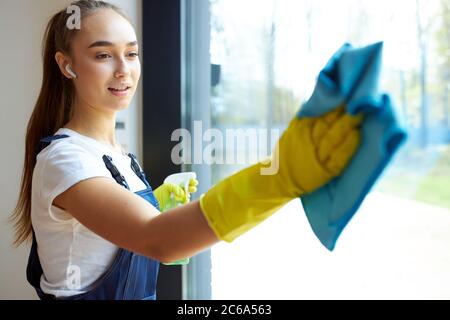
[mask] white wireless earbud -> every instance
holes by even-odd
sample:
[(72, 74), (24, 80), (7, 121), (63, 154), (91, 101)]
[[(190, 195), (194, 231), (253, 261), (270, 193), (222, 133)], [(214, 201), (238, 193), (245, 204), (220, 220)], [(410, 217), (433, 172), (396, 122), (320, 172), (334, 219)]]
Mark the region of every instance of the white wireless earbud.
[(77, 76), (72, 70), (69, 64), (67, 64), (65, 68), (68, 73), (74, 78), (75, 78), (76, 80)]

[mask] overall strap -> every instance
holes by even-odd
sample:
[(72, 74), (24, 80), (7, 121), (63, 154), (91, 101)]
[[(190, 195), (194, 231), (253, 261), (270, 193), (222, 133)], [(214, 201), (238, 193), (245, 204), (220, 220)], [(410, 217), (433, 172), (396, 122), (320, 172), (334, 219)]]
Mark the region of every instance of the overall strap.
[(147, 188), (151, 188), (150, 185), (147, 180), (144, 172), (139, 164), (135, 155), (131, 153), (128, 154), (128, 155), (131, 159), (131, 167), (133, 171), (143, 182), (146, 186)]
[(102, 158), (107, 168), (110, 172), (117, 183), (121, 185), (127, 189), (130, 190), (130, 188), (124, 177), (119, 171), (116, 166), (112, 163), (112, 159), (110, 156), (104, 155)]
[(36, 148), (36, 155), (38, 154), (45, 148), (53, 141), (70, 137), (67, 135), (53, 135), (55, 136), (50, 136), (43, 138), (39, 141), (39, 143)]
[(47, 294), (43, 292), (40, 286), (41, 275), (43, 274), (43, 270), (40, 262), (37, 250), (37, 242), (34, 230), (32, 230), (33, 239), (31, 248), (26, 269), (26, 274), (27, 280), (35, 289), (38, 295), (41, 300), (56, 300), (55, 296), (51, 294)]

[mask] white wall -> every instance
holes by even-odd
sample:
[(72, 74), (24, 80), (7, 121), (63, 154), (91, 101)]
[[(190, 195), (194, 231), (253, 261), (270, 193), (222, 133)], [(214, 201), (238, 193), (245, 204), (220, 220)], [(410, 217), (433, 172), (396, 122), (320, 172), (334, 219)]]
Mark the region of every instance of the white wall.
[[(46, 23), (51, 16), (70, 2), (65, 0), (0, 0), (0, 41), (1, 45), (0, 56), (1, 69), (0, 84), (0, 141), (2, 148), (0, 160), (0, 289), (0, 299), (35, 299), (36, 295), (26, 280), (25, 271), (29, 247), (24, 245), (18, 249), (11, 247), (12, 231), (6, 220), (15, 205), (17, 200), (24, 155), (24, 137), (27, 123), (39, 91), (42, 76), (41, 55), (41, 41)], [(126, 134), (119, 133), (121, 142), (127, 145), (131, 152), (141, 155), (141, 129), (138, 124), (141, 111), (141, 90), (138, 90), (134, 101), (127, 112), (123, 112), (120, 116), (128, 121)], [(141, 4), (140, 0), (116, 0), (112, 2), (123, 8), (129, 15), (136, 27), (140, 38), (140, 27)]]

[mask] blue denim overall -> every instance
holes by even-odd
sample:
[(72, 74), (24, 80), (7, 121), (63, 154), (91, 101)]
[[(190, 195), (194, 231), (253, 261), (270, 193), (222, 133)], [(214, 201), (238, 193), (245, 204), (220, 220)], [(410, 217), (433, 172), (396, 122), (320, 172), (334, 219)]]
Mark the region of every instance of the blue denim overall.
[[(87, 288), (85, 293), (73, 296), (57, 298), (52, 295), (44, 293), (40, 286), (40, 280), (43, 272), (38, 255), (36, 238), (33, 230), (33, 241), (29, 257), (27, 268), (27, 280), (36, 290), (39, 297), (43, 300), (50, 300), (54, 299), (67, 300), (156, 300), (156, 286), (159, 267), (159, 262), (155, 260), (134, 253), (124, 249), (120, 248), (111, 266), (100, 278)], [(147, 189), (134, 193), (147, 201), (159, 210), (159, 205), (150, 185), (146, 179), (145, 174), (139, 165), (135, 156), (129, 153), (131, 160), (131, 167), (134, 172), (146, 185)], [(125, 179), (112, 162), (112, 159), (108, 156), (104, 155), (103, 160), (107, 168), (111, 173), (116, 182), (129, 190), (129, 187)], [(36, 153), (37, 154), (53, 141), (58, 139), (67, 138), (67, 135), (57, 135), (42, 139)]]

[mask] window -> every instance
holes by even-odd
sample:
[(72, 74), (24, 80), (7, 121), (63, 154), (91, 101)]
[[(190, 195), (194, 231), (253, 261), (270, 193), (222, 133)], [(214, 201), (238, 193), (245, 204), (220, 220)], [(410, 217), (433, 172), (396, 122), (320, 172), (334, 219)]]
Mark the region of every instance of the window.
[[(450, 121), (449, 117), (450, 61), (450, 8), (447, 0), (386, 1), (356, 0), (335, 1), (289, 0), (210, 0), (212, 86), (210, 97), (211, 127), (224, 130), (233, 128), (283, 130), (302, 102), (308, 99), (315, 84), (315, 78), (330, 56), (346, 41), (359, 46), (382, 40), (385, 44), (382, 88), (392, 96), (397, 106), (397, 112), (409, 132), (410, 138), (345, 230), (332, 254), (323, 248), (310, 229), (299, 200), (295, 200), (261, 225), (230, 244), (221, 243), (211, 250), (213, 299), (242, 299), (415, 298), (450, 298), (450, 171)], [(212, 164), (211, 171), (213, 184), (248, 164)], [(247, 147), (236, 152), (249, 152)]]

